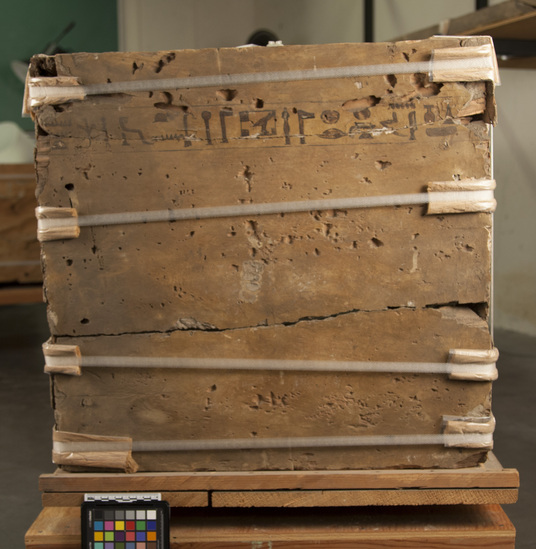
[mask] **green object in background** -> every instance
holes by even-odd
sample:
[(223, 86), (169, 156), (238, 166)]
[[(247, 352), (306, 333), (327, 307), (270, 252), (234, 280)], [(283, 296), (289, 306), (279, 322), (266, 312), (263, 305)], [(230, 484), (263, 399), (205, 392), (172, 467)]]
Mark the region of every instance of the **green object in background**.
[[(23, 119), (21, 115), (24, 85), (11, 68), (12, 61), (28, 61), (31, 56), (38, 53), (43, 53), (46, 47), (60, 36), (59, 46), (65, 51), (74, 52), (86, 51), (91, 52), (118, 51), (117, 10), (116, 0), (94, 0), (82, 2), (70, 0), (20, 0), (12, 1), (2, 0), (0, 10), (0, 122), (13, 121), (26, 131), (33, 131), (33, 123), (31, 119)], [(67, 29), (72, 22), (75, 26), (62, 37), (62, 32)]]

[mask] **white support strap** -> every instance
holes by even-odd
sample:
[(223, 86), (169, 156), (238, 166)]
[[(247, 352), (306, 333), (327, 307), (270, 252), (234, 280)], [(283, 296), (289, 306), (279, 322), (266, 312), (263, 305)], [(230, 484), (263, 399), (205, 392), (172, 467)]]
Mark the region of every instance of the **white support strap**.
[[(448, 363), (410, 362), (346, 361), (267, 359), (168, 357), (119, 356), (88, 356), (82, 355), (78, 346), (61, 345), (45, 343), (43, 349), (45, 360), (45, 372), (53, 374), (82, 375), (82, 367), (115, 368), (167, 368), (205, 370), (211, 369), (220, 370), (237, 370), (260, 371), (264, 370), (287, 371), (344, 372), (422, 374), (446, 375), (455, 380), (480, 381), (494, 381), (497, 377), (496, 359), (497, 351), (467, 350), (450, 350)], [(473, 360), (459, 361), (455, 357), (461, 353), (473, 354)], [(488, 359), (481, 359), (487, 353)]]
[(489, 212), (494, 211), (496, 204), (493, 191), (496, 182), (492, 180), (469, 180), (464, 187), (458, 182), (441, 182), (440, 187), (431, 182), (428, 192), (378, 196), (367, 196), (333, 199), (235, 205), (135, 212), (121, 212), (106, 214), (78, 215), (77, 211), (71, 208), (60, 208), (38, 207), (36, 213), (38, 224), (38, 241), (46, 241), (79, 237), (81, 227), (88, 227), (206, 219), (242, 216), (253, 216), (327, 210), (389, 207), (413, 205), (428, 205), (428, 214)]
[[(481, 448), (486, 449), (492, 447), (495, 422), (493, 417), (481, 418), (459, 418), (447, 416), (443, 433), (433, 434), (368, 435), (358, 436), (308, 436), (264, 438), (260, 437), (219, 439), (171, 440), (154, 440), (136, 441), (129, 439), (114, 440), (113, 437), (97, 437), (102, 440), (94, 440), (88, 435), (88, 440), (84, 440), (84, 435), (77, 435), (76, 440), (69, 441), (68, 433), (62, 433), (62, 440), (53, 440), (53, 453), (61, 455), (91, 453), (124, 452), (172, 452), (193, 451), (250, 450), (343, 447), (415, 446), (438, 445), (449, 447)], [(449, 425), (459, 424), (454, 431)]]
[(340, 78), (356, 78), (394, 74), (408, 74), (421, 73), (428, 74), (432, 81), (481, 81), (488, 80), (498, 83), (499, 79), (495, 53), (491, 43), (473, 47), (447, 48), (433, 50), (430, 61), (354, 66), (349, 66), (249, 73), (222, 74), (161, 79), (123, 81), (83, 85), (74, 77), (36, 77), (27, 79), (25, 110), (27, 112), (46, 104), (59, 104), (75, 100), (80, 100), (92, 95), (159, 91), (174, 89), (214, 87), (225, 87), (264, 83), (300, 81)]

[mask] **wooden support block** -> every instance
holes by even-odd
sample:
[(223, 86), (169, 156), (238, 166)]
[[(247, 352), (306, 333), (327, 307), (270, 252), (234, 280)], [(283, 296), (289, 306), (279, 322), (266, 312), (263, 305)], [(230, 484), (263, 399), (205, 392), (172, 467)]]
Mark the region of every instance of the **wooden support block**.
[[(281, 549), (304, 549), (322, 544), (340, 549), (358, 548), (363, 549), (395, 548), (454, 549), (513, 549), (515, 544), (515, 529), (499, 505), (421, 507), (417, 510), (413, 507), (390, 507), (361, 509), (311, 510), (286, 509), (273, 511), (239, 510), (184, 510), (172, 516), (170, 528), (170, 549), (222, 549), (226, 548)], [(48, 507), (43, 510), (25, 536), (26, 549), (72, 549), (80, 547), (80, 509), (76, 507)]]
[[(373, 310), (444, 303), (489, 303), (491, 214), (423, 215), (423, 205), (385, 206), (370, 210), (345, 206), (322, 208), (317, 203), (333, 199), (384, 197), (424, 193), (431, 183), (487, 180), (491, 178), (489, 118), (494, 95), (483, 76), (478, 81), (434, 82), (428, 82), (428, 61), (444, 49), (474, 58), (474, 48), (492, 45), (484, 36), (468, 39), (462, 48), (455, 37), (438, 37), (417, 43), (319, 45), (257, 49), (240, 48), (147, 54), (64, 54), (51, 59), (59, 78), (76, 74), (84, 86), (137, 83), (158, 86), (162, 79), (193, 73), (217, 79), (221, 74), (272, 74), (291, 69), (306, 74), (322, 68), (339, 69), (348, 66), (377, 66), (376, 75), (237, 84), (232, 87), (176, 85), (168, 89), (71, 98), (57, 108), (45, 104), (34, 108), (37, 127), (42, 128), (36, 147), (45, 160), (38, 162), (38, 194), (40, 210), (77, 215), (81, 237), (42, 242), (53, 336), (90, 335), (200, 329), (227, 329), (295, 322), (304, 318), (323, 318), (352, 310)], [(283, 209), (267, 215), (235, 214), (195, 219), (195, 212), (213, 208), (261, 206), (279, 203)], [(164, 212), (159, 222), (129, 222), (130, 214)], [(422, 72), (400, 73), (409, 62), (424, 63)], [(30, 69), (37, 78), (45, 61), (37, 56)], [(171, 211), (193, 212), (194, 219), (173, 219)], [(285, 206), (297, 202), (306, 204), (301, 211), (286, 213)], [(72, 300), (65, 297), (78, 287), (86, 288)]]
[(25, 535), (25, 540), (26, 548), (39, 549), (51, 548), (55, 547), (63, 549), (80, 548), (81, 544), (81, 510), (79, 506), (74, 507), (45, 507), (39, 515)]
[(213, 508), (226, 507), (260, 508), (273, 507), (283, 507), (287, 508), (304, 507), (362, 506), (409, 505), (417, 506), (424, 505), (449, 505), (462, 504), (466, 505), (485, 504), (493, 502), (499, 502), (504, 504), (517, 502), (517, 490), (513, 489), (500, 490), (496, 489), (474, 489), (470, 490), (458, 489), (451, 490), (447, 489), (432, 490), (428, 489), (410, 489), (408, 490), (336, 490), (317, 491), (313, 490), (301, 491), (244, 491), (212, 492), (211, 504)]
[[(132, 456), (141, 471), (252, 470), (286, 470), (396, 468), (401, 464), (417, 468), (474, 466), (485, 457), (486, 449), (445, 448), (440, 442), (434, 446), (385, 446), (372, 449), (358, 446), (342, 448), (293, 448), (292, 438), (309, 437), (388, 435), (408, 432), (415, 435), (443, 433), (445, 415), (470, 416), (473, 410), (484, 416), (489, 415), (491, 381), (456, 381), (443, 374), (423, 373), (296, 371), (233, 369), (233, 361), (264, 358), (282, 361), (302, 360), (377, 361), (396, 364), (401, 361), (447, 363), (451, 348), (490, 349), (491, 340), (487, 323), (469, 308), (450, 307), (353, 312), (333, 318), (304, 320), (294, 325), (279, 325), (237, 330), (179, 330), (166, 334), (147, 333), (100, 337), (56, 337), (56, 344), (78, 345), (82, 359), (82, 376), (54, 375), (52, 379), (57, 430), (80, 434), (81, 424), (90, 437), (117, 432), (128, 433), (133, 440)], [(150, 440), (173, 441), (204, 439), (254, 440), (264, 438), (291, 438), (287, 447), (262, 450), (221, 449), (214, 451), (136, 451), (135, 442)], [(182, 357), (186, 363), (185, 368), (136, 367), (106, 367), (107, 358), (119, 352), (126, 357), (146, 356), (148, 366), (152, 357)], [(226, 358), (230, 364), (229, 368), (201, 370), (188, 367), (188, 358)], [(84, 366), (84, 357), (99, 357), (104, 367)], [(78, 466), (90, 460), (62, 461), (64, 466)], [(64, 456), (75, 455), (66, 447)]]
[(81, 503), (82, 494), (108, 491), (113, 492), (161, 492), (175, 507), (204, 506), (289, 506), (322, 505), (326, 506), (359, 505), (398, 505), (495, 503), (504, 504), (516, 502), (519, 483), (518, 470), (503, 468), (492, 453), (487, 462), (481, 466), (455, 470), (393, 470), (269, 472), (189, 473), (69, 473), (61, 470), (40, 477), (40, 489), (43, 493), (43, 506), (64, 506)]

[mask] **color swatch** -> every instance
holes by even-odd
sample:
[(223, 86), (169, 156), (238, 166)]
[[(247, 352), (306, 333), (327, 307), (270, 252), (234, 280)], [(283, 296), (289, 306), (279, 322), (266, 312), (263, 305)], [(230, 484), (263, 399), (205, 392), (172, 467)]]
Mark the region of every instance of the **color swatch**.
[(82, 511), (82, 547), (89, 549), (166, 549), (169, 545), (169, 507), (166, 502), (134, 503), (112, 503), (92, 502), (83, 504)]

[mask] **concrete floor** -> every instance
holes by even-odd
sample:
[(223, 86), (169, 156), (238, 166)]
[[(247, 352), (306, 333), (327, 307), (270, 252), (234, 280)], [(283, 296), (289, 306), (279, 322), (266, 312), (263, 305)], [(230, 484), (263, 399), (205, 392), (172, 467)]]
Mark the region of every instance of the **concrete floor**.
[[(0, 518), (1, 546), (10, 549), (22, 549), (24, 534), (40, 511), (41, 507), (38, 479), (40, 474), (52, 472), (55, 468), (50, 461), (51, 447), (52, 414), (49, 403), (48, 377), (43, 372), (41, 345), (48, 337), (44, 305), (0, 306), (0, 415), (4, 418), (0, 425), (0, 482)], [(505, 467), (518, 469), (521, 476), (520, 501), (514, 505), (505, 506), (505, 510), (517, 529), (517, 549), (536, 548), (535, 536), (531, 530), (535, 519), (536, 499), (536, 475), (533, 468), (536, 458), (536, 424), (534, 420), (536, 401), (534, 394), (536, 383), (536, 339), (511, 332), (498, 331), (495, 335), (496, 343), (502, 354), (499, 362), (500, 378), (494, 385), (493, 407), (497, 422), (494, 453)]]

